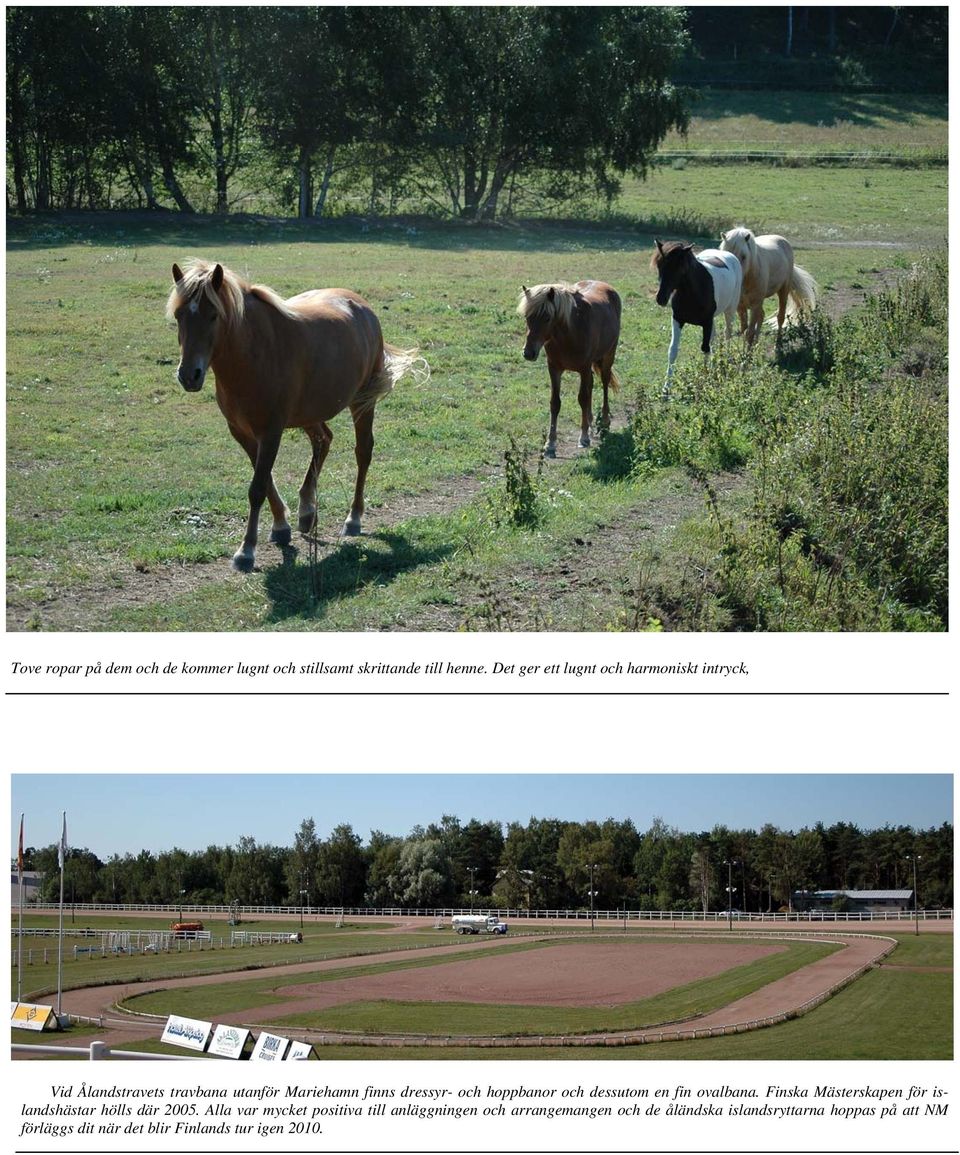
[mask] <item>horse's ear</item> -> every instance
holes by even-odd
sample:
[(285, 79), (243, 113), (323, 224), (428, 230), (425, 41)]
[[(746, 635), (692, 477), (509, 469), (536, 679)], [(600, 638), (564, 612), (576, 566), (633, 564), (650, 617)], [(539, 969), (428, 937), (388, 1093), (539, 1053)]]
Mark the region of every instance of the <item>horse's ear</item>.
[(219, 292), (221, 286), (223, 282), (224, 273), (222, 265), (218, 263), (215, 267), (211, 276), (211, 286), (214, 292)]
[(522, 285), (522, 291), (524, 295), (525, 296), (529, 297), (530, 296), (530, 292), (528, 288), (524, 285)]
[(728, 233), (721, 231), (720, 238), (721, 242), (727, 241)]
[(183, 279), (183, 273), (180, 267), (177, 263), (174, 263), (172, 267), (172, 274), (174, 282), (179, 285)]
[(695, 246), (693, 242), (683, 244), (684, 251), (692, 252)]
[(555, 287), (551, 286), (547, 294), (547, 300), (552, 302), (555, 298), (556, 293), (555, 292)]
[(658, 250), (662, 255), (663, 251), (663, 242), (659, 239), (654, 239)]

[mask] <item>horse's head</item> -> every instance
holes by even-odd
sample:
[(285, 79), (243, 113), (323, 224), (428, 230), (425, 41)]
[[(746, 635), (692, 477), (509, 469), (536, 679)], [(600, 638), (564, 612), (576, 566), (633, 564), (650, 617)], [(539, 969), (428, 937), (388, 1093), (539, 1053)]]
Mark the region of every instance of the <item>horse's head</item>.
[(658, 305), (666, 306), (686, 275), (691, 259), (695, 259), (693, 255), (693, 243), (663, 242), (656, 240), (657, 247), (650, 264), (658, 272), (659, 284), (656, 299)]
[(218, 329), (224, 318), (224, 307), (219, 295), (224, 279), (224, 270), (220, 264), (210, 267), (198, 263), (184, 273), (176, 263), (172, 268), (174, 287), (168, 303), (168, 313), (177, 323), (180, 360), (177, 370), (177, 380), (186, 391), (195, 392), (201, 389), (214, 350)]
[(543, 345), (553, 336), (570, 328), (581, 298), (575, 285), (560, 282), (555, 284), (542, 284), (529, 289), (524, 286), (516, 312), (526, 320), (527, 336), (523, 351), (524, 358), (530, 361), (536, 360)]
[(721, 234), (720, 248), (735, 255), (746, 271), (752, 265), (756, 249), (756, 241), (752, 232), (747, 228), (739, 226)]
[(517, 311), (526, 320), (527, 332), (523, 352), (524, 360), (536, 361), (545, 342), (549, 339), (556, 313), (555, 307), (556, 291), (553, 286), (542, 286), (531, 290), (524, 286)]

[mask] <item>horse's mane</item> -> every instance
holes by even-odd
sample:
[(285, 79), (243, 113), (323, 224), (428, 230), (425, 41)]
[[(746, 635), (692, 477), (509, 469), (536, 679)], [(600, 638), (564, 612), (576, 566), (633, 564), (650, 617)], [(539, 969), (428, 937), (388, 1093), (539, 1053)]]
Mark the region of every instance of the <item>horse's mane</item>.
[(174, 284), (167, 302), (166, 315), (169, 320), (174, 319), (175, 310), (184, 302), (202, 296), (213, 304), (222, 320), (231, 328), (242, 323), (245, 311), (245, 296), (249, 293), (275, 308), (289, 319), (300, 320), (303, 315), (290, 308), (280, 296), (268, 287), (247, 282), (222, 264), (223, 278), (219, 291), (214, 290), (210, 279), (218, 263), (199, 259), (190, 259), (184, 263), (182, 280)]
[(524, 318), (530, 318), (540, 315), (546, 320), (556, 319), (566, 327), (570, 326), (575, 306), (576, 287), (568, 283), (539, 284), (523, 291), (517, 306), (517, 313)]

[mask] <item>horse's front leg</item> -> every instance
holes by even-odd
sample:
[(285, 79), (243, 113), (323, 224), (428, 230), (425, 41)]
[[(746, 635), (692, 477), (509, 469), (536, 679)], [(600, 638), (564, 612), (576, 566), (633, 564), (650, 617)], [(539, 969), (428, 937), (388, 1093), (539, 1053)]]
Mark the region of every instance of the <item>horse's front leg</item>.
[(751, 309), (750, 318), (750, 326), (748, 334), (748, 344), (752, 346), (759, 338), (764, 317), (763, 302)]
[(577, 399), (581, 409), (581, 432), (578, 444), (580, 448), (586, 448), (591, 446), (590, 431), (592, 416), (592, 405), (593, 377), (592, 366), (580, 371), (580, 387)]
[(678, 355), (683, 325), (674, 317), (672, 327), (672, 337), (668, 352), (668, 368), (662, 392), (664, 398), (669, 396), (671, 386), (674, 364)]
[(343, 536), (358, 536), (361, 532), (361, 520), (365, 509), (364, 500), (365, 482), (372, 456), (374, 441), (373, 431), (374, 408), (371, 404), (351, 408), (354, 423), (356, 443), (355, 452), (357, 467), (357, 475), (354, 498), (350, 513), (343, 526), (342, 532)]
[(333, 433), (324, 421), (319, 424), (305, 429), (312, 446), (311, 459), (299, 491), (298, 526), (300, 532), (306, 534), (314, 528), (317, 513), (316, 498), (317, 480), (331, 445)]
[(273, 484), (271, 474), (278, 451), (283, 431), (266, 433), (258, 442), (253, 477), (248, 490), (249, 504), (249, 514), (246, 532), (242, 545), (232, 559), (233, 568), (242, 572), (250, 572), (254, 566), (258, 533), (259, 516), (264, 501), (267, 497)]
[(560, 387), (562, 372), (563, 371), (548, 362), (548, 368), (551, 386), (550, 415), (550, 426), (547, 440), (544, 446), (544, 456), (550, 458), (556, 458), (557, 424), (561, 406)]
[[(292, 533), (287, 519), (289, 512), (275, 485), (271, 472), (268, 483), (267, 498), (273, 517), (273, 525), (270, 538), (271, 543), (284, 547), (290, 544)], [(229, 422), (228, 427), (232, 435), (247, 453), (252, 465), (256, 467), (258, 448), (258, 442)]]
[(703, 326), (703, 336), (701, 346), (702, 351), (705, 356), (709, 356), (711, 349), (711, 344), (714, 327), (714, 318), (710, 318)]

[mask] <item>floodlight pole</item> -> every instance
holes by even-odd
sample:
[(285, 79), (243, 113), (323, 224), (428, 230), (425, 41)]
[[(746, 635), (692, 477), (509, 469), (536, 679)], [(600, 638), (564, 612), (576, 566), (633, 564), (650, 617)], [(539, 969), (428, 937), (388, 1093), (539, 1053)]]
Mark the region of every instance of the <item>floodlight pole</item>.
[(598, 868), (598, 864), (589, 864), (588, 867), (590, 874), (590, 910), (591, 932), (595, 930), (594, 877), (594, 871)]
[(912, 861), (913, 881), (913, 894), (915, 921), (915, 935), (919, 936), (919, 911), (917, 887), (917, 861), (922, 857), (916, 854), (906, 856), (908, 861)]
[(475, 896), (476, 892), (475, 887), (475, 881), (476, 867), (471, 866), (467, 868), (468, 872), (471, 877), (470, 900), (470, 907), (471, 913), (473, 913)]
[(733, 866), (737, 864), (736, 860), (725, 860), (724, 864), (728, 866), (728, 883), (727, 890), (728, 900), (727, 904), (728, 928), (732, 933), (733, 914), (732, 903), (732, 872)]

